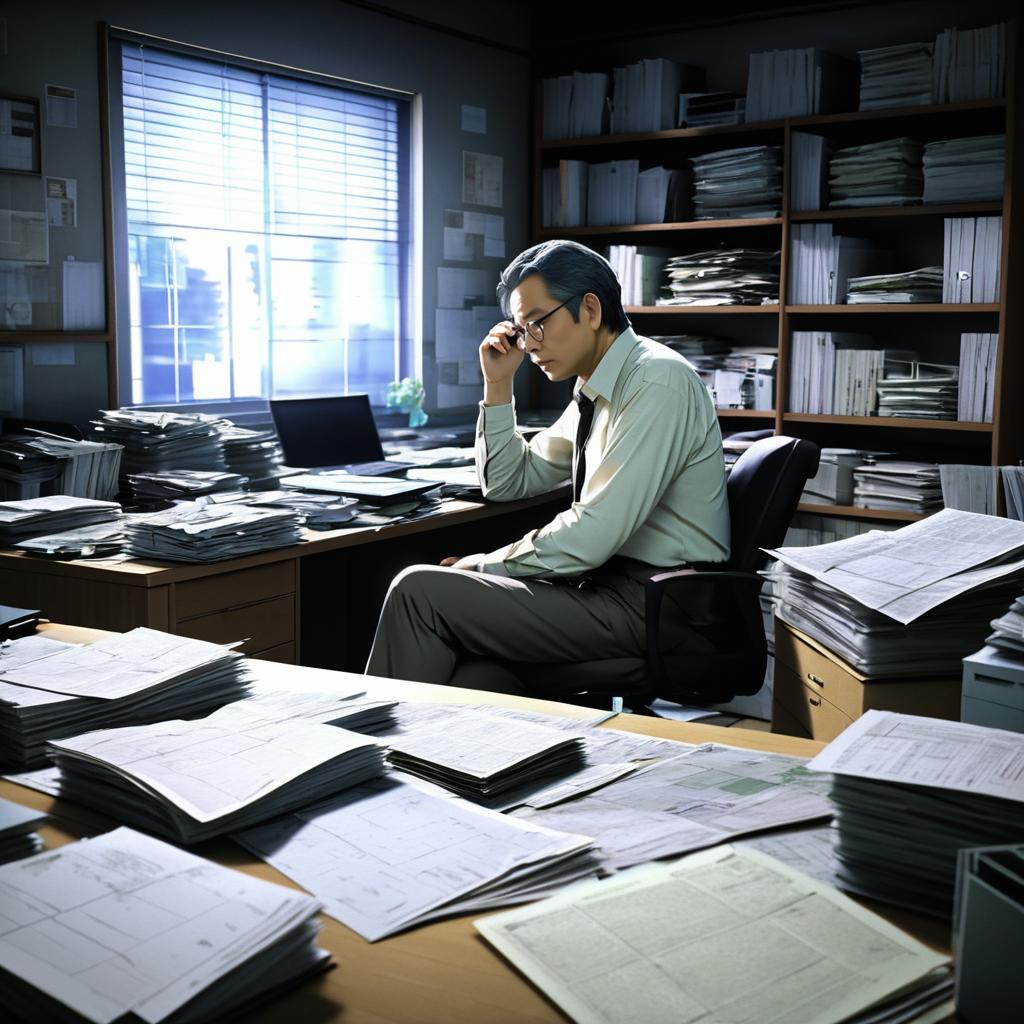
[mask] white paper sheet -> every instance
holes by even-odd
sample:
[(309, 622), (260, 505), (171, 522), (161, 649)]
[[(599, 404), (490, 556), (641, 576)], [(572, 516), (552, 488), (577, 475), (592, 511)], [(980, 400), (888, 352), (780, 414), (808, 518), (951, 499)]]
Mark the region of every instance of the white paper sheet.
[(468, 204), (500, 208), (503, 204), (503, 158), (497, 155), (463, 151), (463, 178), (462, 201)]
[(104, 330), (106, 323), (103, 265), (98, 262), (73, 260), (68, 259), (62, 264), (63, 282), (63, 324), (65, 330)]

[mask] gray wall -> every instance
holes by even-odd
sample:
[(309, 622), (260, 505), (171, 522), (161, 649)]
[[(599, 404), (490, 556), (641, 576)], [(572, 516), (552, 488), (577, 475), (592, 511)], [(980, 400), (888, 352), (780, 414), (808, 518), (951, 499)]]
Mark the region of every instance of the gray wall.
[[(337, 0), (293, 0), (273, 3), (232, 0), (185, 0), (148, 4), (118, 0), (5, 4), (6, 51), (0, 64), (0, 91), (42, 97), (46, 83), (78, 89), (78, 128), (47, 128), (43, 112), (43, 173), (78, 179), (79, 227), (51, 230), (50, 266), (56, 268), (70, 255), (80, 260), (103, 260), (97, 37), (98, 22), (208, 48), (418, 94), (422, 102), (422, 322), (425, 377), (432, 363), (437, 264), (441, 261), (443, 209), (461, 209), (462, 149), (498, 154), (504, 162), (504, 208), (506, 224), (506, 250), (510, 257), (528, 243), (529, 64), (526, 57), (508, 47), (525, 47), (527, 28), (524, 6), (511, 2), (482, 4), (441, 3), (435, 20), (457, 25), (470, 7), (477, 13), (465, 27), (471, 35), (505, 41), (493, 46)], [(76, 342), (73, 365), (36, 365), (25, 347), (25, 415), (80, 421), (107, 403), (106, 360), (103, 343)], [(488, 115), (486, 136), (461, 132), (461, 104), (485, 107)], [(433, 6), (395, 2), (393, 8), (427, 20), (434, 17)], [(0, 210), (17, 197), (10, 193), (12, 175), (0, 175)], [(480, 264), (497, 274), (505, 262), (492, 258)]]

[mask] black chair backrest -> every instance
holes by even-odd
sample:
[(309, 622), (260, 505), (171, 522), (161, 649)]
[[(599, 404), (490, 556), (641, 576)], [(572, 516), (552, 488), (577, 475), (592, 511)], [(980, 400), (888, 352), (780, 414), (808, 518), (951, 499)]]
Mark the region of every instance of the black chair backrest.
[(725, 567), (732, 570), (754, 572), (764, 567), (767, 557), (761, 549), (778, 547), (782, 543), (806, 482), (817, 473), (820, 449), (810, 441), (775, 435), (756, 442), (743, 452), (731, 469), (727, 485), (731, 524), (731, 555)]

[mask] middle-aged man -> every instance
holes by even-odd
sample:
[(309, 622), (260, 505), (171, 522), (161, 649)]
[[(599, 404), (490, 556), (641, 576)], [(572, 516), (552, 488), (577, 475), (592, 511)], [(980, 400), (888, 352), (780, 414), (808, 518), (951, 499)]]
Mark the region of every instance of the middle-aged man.
[[(502, 273), (497, 297), (508, 318), (494, 326), (479, 347), (485, 388), (477, 429), (476, 465), (484, 496), (500, 502), (543, 493), (572, 478), (574, 502), (545, 526), (490, 552), (448, 558), (439, 566), (412, 566), (395, 577), (383, 609), (366, 671), (372, 675), (449, 684), (461, 661), (478, 657), (514, 662), (565, 662), (635, 656), (645, 649), (643, 580), (658, 568), (724, 560), (728, 557), (729, 523), (721, 436), (711, 398), (691, 365), (668, 347), (635, 334), (622, 308), (620, 285), (607, 261), (579, 243), (556, 239), (522, 252)], [(516, 427), (512, 379), (526, 354), (552, 382), (577, 378), (573, 400), (555, 423), (527, 443)], [(460, 678), (456, 682), (489, 689), (487, 680)], [(703, 643), (691, 630), (675, 644)]]

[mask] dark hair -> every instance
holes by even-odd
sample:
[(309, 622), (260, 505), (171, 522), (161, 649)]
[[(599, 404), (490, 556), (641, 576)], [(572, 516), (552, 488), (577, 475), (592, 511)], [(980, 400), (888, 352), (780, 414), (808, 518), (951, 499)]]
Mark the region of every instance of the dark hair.
[(531, 274), (540, 275), (553, 299), (566, 303), (566, 307), (577, 323), (582, 296), (588, 292), (595, 294), (600, 301), (602, 314), (601, 324), (617, 335), (631, 325), (621, 304), (621, 286), (608, 261), (590, 248), (571, 240), (550, 240), (531, 247), (516, 257), (504, 270), (496, 290), (498, 301), (505, 315), (510, 316), (509, 300), (510, 292)]

